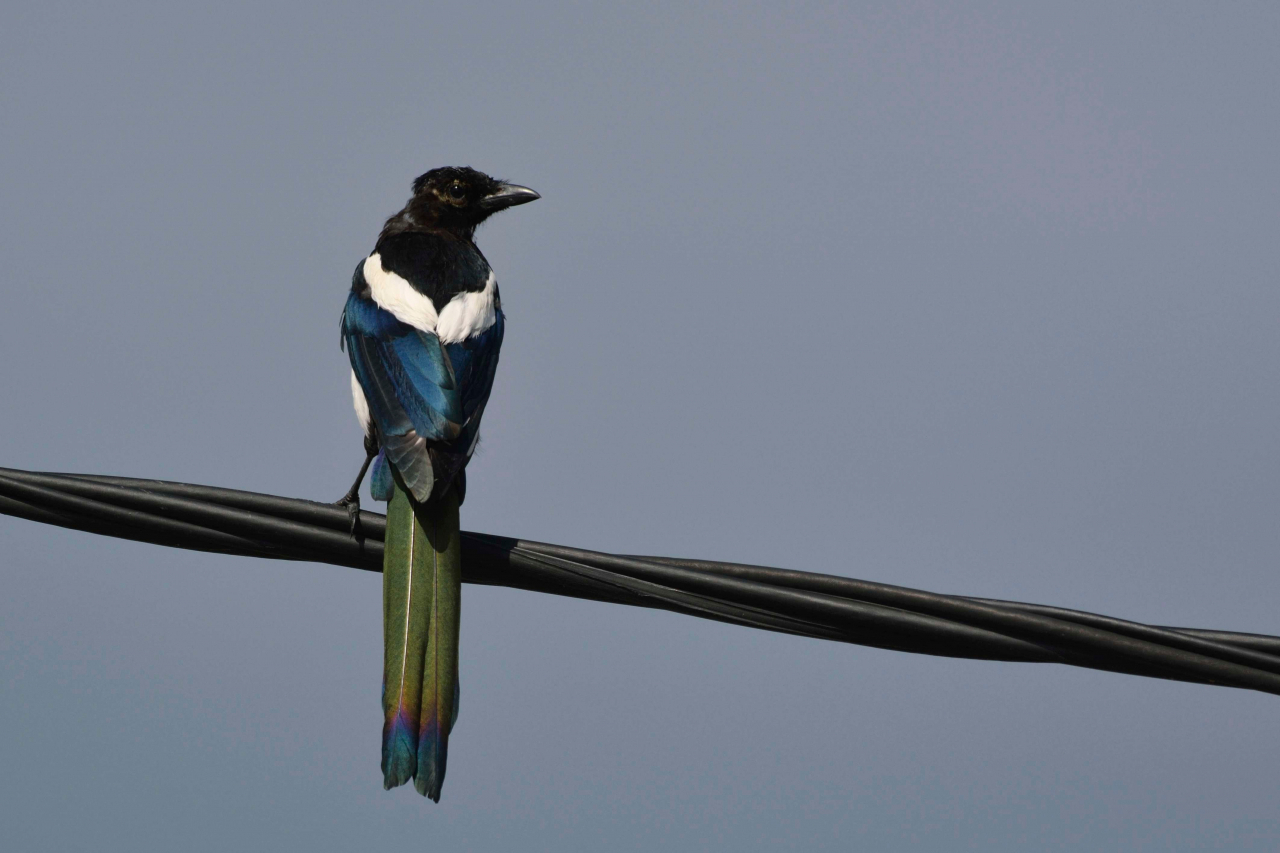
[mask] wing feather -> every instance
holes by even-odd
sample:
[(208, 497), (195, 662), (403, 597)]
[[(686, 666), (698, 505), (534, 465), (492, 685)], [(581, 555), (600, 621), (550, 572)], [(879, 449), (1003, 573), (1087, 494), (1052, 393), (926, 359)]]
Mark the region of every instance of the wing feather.
[(438, 489), (438, 483), (449, 484), (460, 474), (474, 449), (480, 419), (491, 388), (503, 331), (503, 318), (499, 310), (493, 327), (465, 342), (443, 345), (433, 333), (425, 332), (402, 323), (361, 293), (352, 291), (343, 315), (343, 338), (355, 375), (363, 390), (387, 461), (417, 500), (424, 501)]

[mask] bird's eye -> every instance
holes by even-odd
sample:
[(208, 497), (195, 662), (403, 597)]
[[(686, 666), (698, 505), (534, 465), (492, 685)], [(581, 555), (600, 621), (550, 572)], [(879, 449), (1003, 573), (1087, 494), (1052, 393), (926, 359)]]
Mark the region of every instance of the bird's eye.
[(466, 187), (460, 182), (455, 181), (449, 186), (448, 191), (449, 196), (456, 200), (460, 200), (466, 196)]

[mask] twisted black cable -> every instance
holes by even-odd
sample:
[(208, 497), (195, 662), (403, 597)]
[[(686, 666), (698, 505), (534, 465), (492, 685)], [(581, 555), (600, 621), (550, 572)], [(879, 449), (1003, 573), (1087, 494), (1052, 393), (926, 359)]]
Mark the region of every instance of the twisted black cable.
[[(1245, 688), (1280, 694), (1280, 638), (1254, 634), (1152, 626), (1089, 613), (1039, 605), (940, 594), (842, 577), (748, 565), (658, 557), (621, 556), (483, 534), (463, 532), (464, 581), (661, 609), (768, 630), (924, 654), (1005, 661), (1054, 662), (1145, 676)], [(376, 513), (361, 513), (361, 539), (349, 535), (346, 509), (334, 505), (214, 487), (150, 480), (0, 469), (0, 512), (50, 524), (158, 544), (220, 553), (320, 562), (379, 572), (386, 518)]]

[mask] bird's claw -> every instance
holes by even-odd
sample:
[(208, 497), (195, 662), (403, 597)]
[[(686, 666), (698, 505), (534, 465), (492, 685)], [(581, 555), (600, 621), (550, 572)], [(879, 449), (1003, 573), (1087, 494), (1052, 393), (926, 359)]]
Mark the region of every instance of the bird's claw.
[(349, 518), (350, 528), (350, 534), (358, 540), (363, 538), (362, 534), (360, 517), (361, 509), (359, 494), (349, 494), (334, 503), (335, 505), (344, 506), (347, 510)]

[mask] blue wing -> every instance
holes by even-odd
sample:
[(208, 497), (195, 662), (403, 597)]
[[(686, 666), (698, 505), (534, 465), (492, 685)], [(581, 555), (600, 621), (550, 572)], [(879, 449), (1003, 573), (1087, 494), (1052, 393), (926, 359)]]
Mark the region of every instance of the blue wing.
[(446, 345), (445, 349), (454, 373), (465, 423), (457, 444), (465, 446), (467, 457), (471, 454), (478, 436), (479, 424), (493, 385), (503, 336), (505, 319), (500, 308), (495, 311), (495, 323), (480, 334), (461, 342)]
[[(417, 501), (425, 501), (435, 492), (439, 494), (461, 474), (475, 446), (481, 416), (491, 390), (503, 333), (502, 311), (496, 311), (496, 321), (486, 331), (461, 343), (442, 345), (435, 335), (404, 324), (369, 298), (352, 291), (342, 317), (342, 336), (354, 372), (367, 400), (383, 453)], [(385, 483), (387, 478), (380, 459), (374, 473), (374, 484)]]

